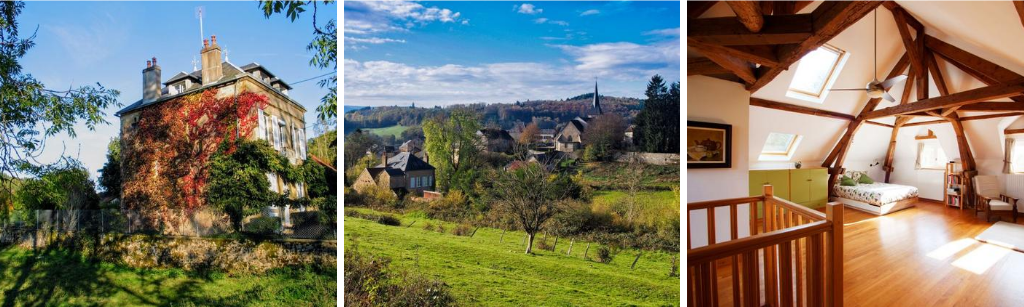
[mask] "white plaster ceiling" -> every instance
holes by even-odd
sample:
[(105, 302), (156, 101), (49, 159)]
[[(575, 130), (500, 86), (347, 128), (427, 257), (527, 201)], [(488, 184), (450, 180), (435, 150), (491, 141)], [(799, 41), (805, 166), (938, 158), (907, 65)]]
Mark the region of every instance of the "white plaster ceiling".
[[(926, 33), (1020, 74), (1024, 73), (1024, 28), (1011, 2), (980, 2), (896, 1), (925, 26)], [(769, 131), (797, 133), (804, 138), (792, 161), (821, 161), (843, 134), (847, 121), (751, 107), (750, 120), (750, 161), (755, 162)], [(869, 14), (827, 43), (851, 54), (834, 85), (837, 89), (862, 87), (873, 78), (873, 15)], [(865, 93), (853, 92), (833, 92), (820, 104), (787, 97), (785, 94), (797, 66), (798, 62), (750, 96), (765, 99), (854, 115), (861, 111), (868, 99)], [(1001, 159), (1001, 131), (1009, 123), (1000, 118), (964, 122), (964, 127), (976, 159)], [(880, 6), (877, 10), (878, 34), (878, 78), (883, 79), (905, 50), (891, 12)], [(872, 125), (860, 127), (847, 158), (872, 160), (884, 156), (891, 133), (891, 129)], [(955, 92), (986, 86), (938, 57), (938, 62), (950, 92)], [(945, 151), (951, 159), (959, 156), (950, 124), (925, 125), (940, 135)], [(735, 16), (726, 4), (721, 1), (704, 14), (701, 18)], [(891, 95), (900, 100), (905, 86), (899, 84), (890, 90)], [(930, 80), (929, 95), (933, 97), (939, 95), (934, 80)], [(821, 3), (817, 2), (803, 9), (800, 13), (809, 13)], [(883, 101), (877, 108), (890, 107), (899, 104)], [(889, 117), (874, 120), (891, 124), (895, 118)], [(915, 118), (910, 122), (930, 121), (936, 118)], [(915, 89), (910, 96), (910, 102), (917, 101)], [(976, 112), (964, 112), (968, 115), (987, 114)]]

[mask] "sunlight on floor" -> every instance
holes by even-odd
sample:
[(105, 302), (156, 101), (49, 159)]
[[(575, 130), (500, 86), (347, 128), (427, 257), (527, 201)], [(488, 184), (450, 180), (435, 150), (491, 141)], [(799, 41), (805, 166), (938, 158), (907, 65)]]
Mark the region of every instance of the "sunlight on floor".
[(979, 275), (983, 274), (989, 268), (1008, 254), (1011, 250), (994, 245), (987, 244), (983, 244), (966, 255), (961, 257), (951, 264), (957, 267), (972, 272)]
[(974, 244), (977, 241), (967, 238), (956, 240), (957, 241), (950, 242), (927, 254), (928, 257), (939, 260), (943, 260), (948, 258), (970, 246)]

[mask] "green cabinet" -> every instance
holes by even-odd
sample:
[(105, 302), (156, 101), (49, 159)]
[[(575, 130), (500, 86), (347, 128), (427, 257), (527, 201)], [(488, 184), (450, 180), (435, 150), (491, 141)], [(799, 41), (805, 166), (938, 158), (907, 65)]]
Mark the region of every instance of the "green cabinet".
[[(808, 169), (755, 170), (749, 170), (749, 196), (758, 196), (763, 194), (763, 185), (768, 184), (773, 185), (773, 192), (775, 196), (812, 208), (820, 208), (828, 202), (828, 190), (827, 186), (828, 178), (827, 168), (810, 168)], [(758, 217), (762, 217), (762, 204), (758, 203)]]

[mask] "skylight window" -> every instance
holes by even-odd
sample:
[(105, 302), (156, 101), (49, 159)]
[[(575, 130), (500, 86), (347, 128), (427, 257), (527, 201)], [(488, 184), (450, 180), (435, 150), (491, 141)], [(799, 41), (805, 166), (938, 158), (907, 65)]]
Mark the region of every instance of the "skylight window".
[(763, 147), (759, 159), (765, 161), (786, 161), (791, 159), (802, 137), (795, 134), (773, 132), (769, 134)]
[(924, 140), (921, 140), (919, 144), (918, 161), (918, 169), (932, 169), (941, 170), (945, 169), (946, 164), (949, 160), (942, 149), (937, 139), (928, 139)]
[(801, 60), (787, 92), (787, 96), (817, 103), (822, 103), (828, 93), (827, 88), (831, 87), (839, 73), (848, 56), (847, 52), (826, 44), (804, 56)]

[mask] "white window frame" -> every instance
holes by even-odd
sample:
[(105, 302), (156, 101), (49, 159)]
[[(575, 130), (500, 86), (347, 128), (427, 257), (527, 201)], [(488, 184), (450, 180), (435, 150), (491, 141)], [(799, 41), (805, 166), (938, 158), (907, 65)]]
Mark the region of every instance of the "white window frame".
[[(802, 140), (803, 136), (798, 134), (793, 133), (777, 132), (770, 132), (768, 136), (765, 137), (765, 142), (762, 146), (762, 149), (759, 155), (758, 161), (790, 161), (795, 153), (800, 144)], [(764, 152), (764, 147), (767, 143), (767, 139), (772, 133), (787, 134), (795, 136), (787, 148), (786, 152)]]
[(258, 118), (257, 123), (258, 121), (257, 139), (262, 140), (266, 140), (266, 134), (265, 115), (263, 111), (263, 109), (257, 108), (258, 110)]
[(830, 91), (828, 89), (832, 88), (835, 82), (849, 57), (850, 53), (846, 51), (824, 43), (820, 48), (831, 51), (838, 54), (837, 58), (818, 93), (816, 94), (793, 88), (793, 84), (797, 72), (799, 72), (800, 67), (803, 63), (802, 60), (794, 71), (794, 78), (787, 87), (786, 96), (814, 103), (823, 103)]
[(278, 188), (277, 174), (272, 172), (267, 172), (269, 173), (266, 173), (267, 178), (270, 184), (270, 189), (271, 191), (276, 193), (280, 193), (280, 192)]

